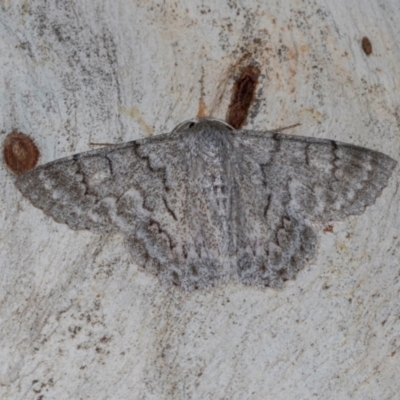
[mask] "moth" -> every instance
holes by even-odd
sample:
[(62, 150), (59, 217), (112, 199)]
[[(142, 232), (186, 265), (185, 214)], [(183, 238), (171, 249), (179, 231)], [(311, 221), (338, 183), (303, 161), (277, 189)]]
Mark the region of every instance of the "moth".
[(25, 197), (57, 222), (67, 224), (72, 230), (87, 229), (97, 232), (123, 232), (134, 261), (144, 269), (156, 275), (164, 282), (189, 290), (206, 288), (232, 280), (263, 287), (281, 287), (285, 281), (295, 278), (298, 272), (315, 257), (317, 243), (316, 228), (352, 215), (359, 215), (376, 200), (386, 186), (396, 164), (393, 159), (379, 152), (330, 140), (287, 135), (271, 131), (236, 130), (224, 122), (208, 118), (196, 118), (180, 124), (170, 133), (86, 152), (45, 164), (19, 176), (15, 184)]

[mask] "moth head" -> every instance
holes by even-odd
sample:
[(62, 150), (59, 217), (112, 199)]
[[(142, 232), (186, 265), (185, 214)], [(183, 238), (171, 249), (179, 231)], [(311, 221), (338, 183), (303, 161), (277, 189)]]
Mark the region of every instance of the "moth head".
[(194, 119), (187, 120), (179, 124), (173, 129), (172, 133), (179, 133), (187, 131), (203, 130), (207, 128), (212, 128), (218, 130), (225, 130), (234, 131), (235, 129), (231, 126), (225, 122), (221, 120), (212, 118), (192, 118)]

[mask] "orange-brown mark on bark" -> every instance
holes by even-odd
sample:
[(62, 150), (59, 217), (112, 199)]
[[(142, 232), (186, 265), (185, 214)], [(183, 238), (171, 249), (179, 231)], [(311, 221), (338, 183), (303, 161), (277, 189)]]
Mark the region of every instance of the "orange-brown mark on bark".
[(13, 132), (6, 137), (3, 146), (3, 154), (5, 163), (9, 170), (15, 174), (18, 175), (35, 167), (39, 158), (39, 151), (33, 140), (26, 135), (18, 132), (14, 130)]
[(241, 75), (236, 81), (234, 85), (231, 100), (227, 114), (226, 122), (236, 129), (242, 128), (246, 120), (250, 106), (254, 99), (254, 95), (260, 72), (258, 68), (254, 66), (247, 66), (242, 71)]
[(199, 102), (199, 107), (197, 115), (197, 117), (205, 117), (206, 115), (206, 106), (204, 100), (201, 98)]
[(372, 45), (370, 41), (367, 37), (363, 37), (361, 45), (363, 50), (368, 57), (372, 52)]

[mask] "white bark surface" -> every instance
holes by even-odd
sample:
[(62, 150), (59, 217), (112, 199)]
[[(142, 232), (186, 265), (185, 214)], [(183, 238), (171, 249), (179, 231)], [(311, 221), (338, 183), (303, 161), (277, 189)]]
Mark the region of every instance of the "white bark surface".
[[(362, 215), (333, 225), (333, 232), (319, 232), (320, 245), (316, 261), (280, 290), (252, 288), (234, 284), (188, 294), (161, 285), (155, 277), (142, 273), (132, 261), (120, 236), (101, 237), (89, 231), (72, 231), (36, 210), (13, 185), (15, 177), (0, 163), (1, 198), (0, 255), (0, 398), (5, 400), (28, 399), (350, 399), (396, 399), (400, 392), (400, 260), (399, 166), (395, 170), (387, 188), (377, 202)], [(41, 151), (41, 163), (93, 148), (89, 142), (116, 143), (168, 131), (178, 123), (201, 113), (224, 119), (234, 81), (243, 66), (254, 63), (262, 70), (255, 101), (245, 128), (270, 129), (301, 122), (301, 126), (289, 133), (345, 141), (380, 151), (400, 160), (400, 24), (399, 0), (274, 1), (256, 0), (241, 2), (90, 0), (46, 1), (2, 0), (0, 14), (0, 88), (1, 142), (14, 128), (31, 136)], [(370, 39), (374, 51), (368, 57), (360, 46), (364, 35)]]

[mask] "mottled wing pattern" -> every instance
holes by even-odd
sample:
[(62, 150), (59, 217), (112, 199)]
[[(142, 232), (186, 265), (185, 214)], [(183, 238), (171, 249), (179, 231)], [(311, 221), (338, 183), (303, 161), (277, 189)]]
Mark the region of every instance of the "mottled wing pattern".
[(186, 122), (178, 126), (172, 133), (80, 154), (44, 165), (19, 176), (16, 183), (21, 192), (36, 206), (59, 222), (64, 223), (73, 229), (89, 229), (100, 232), (120, 231), (125, 234), (128, 246), (136, 262), (148, 271), (158, 275), (163, 281), (181, 286), (187, 290), (207, 287), (235, 278), (246, 284), (276, 287), (293, 278), (315, 254), (317, 240), (312, 224), (321, 224), (350, 215), (362, 213), (365, 207), (372, 204), (385, 186), (396, 162), (381, 153), (332, 141), (282, 135), (267, 132), (235, 131), (224, 123), (206, 119)]
[(331, 141), (265, 132), (242, 131), (237, 133), (235, 144), (236, 161), (240, 167), (237, 171), (238, 205), (239, 209), (237, 221), (237, 264), (239, 279), (246, 284), (277, 287), (282, 286), (283, 282), (294, 277), (315, 255), (317, 239), (312, 224), (324, 224), (333, 220), (339, 220), (348, 215), (362, 214), (366, 206), (373, 204), (385, 186), (396, 164), (394, 160), (384, 154), (363, 148)]

